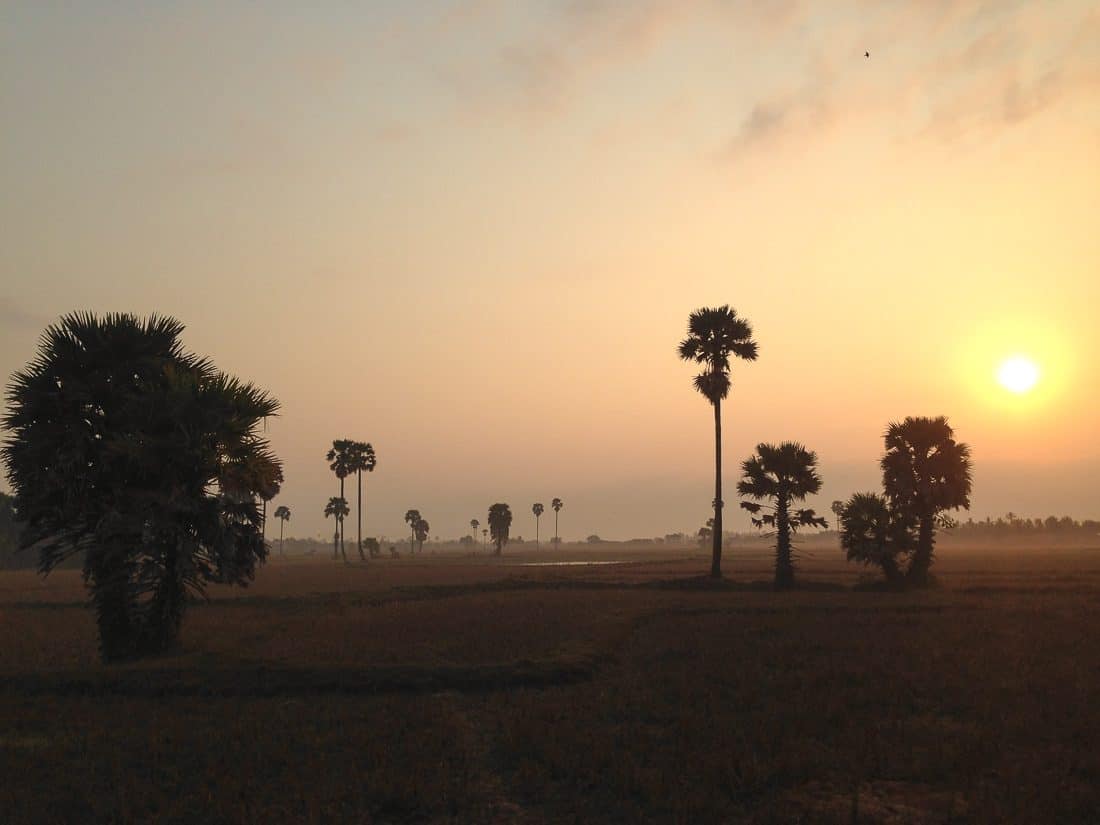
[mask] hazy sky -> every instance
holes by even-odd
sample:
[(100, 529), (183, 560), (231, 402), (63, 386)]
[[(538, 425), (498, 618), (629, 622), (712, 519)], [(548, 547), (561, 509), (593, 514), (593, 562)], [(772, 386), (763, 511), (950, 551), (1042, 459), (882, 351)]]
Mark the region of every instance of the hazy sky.
[[(755, 325), (760, 360), (737, 367), (725, 414), (726, 482), (732, 492), (738, 464), (760, 440), (798, 439), (819, 452), (825, 484), (816, 506), (877, 485), (881, 435), (889, 419), (946, 413), (975, 456), (974, 517), (1002, 514), (1100, 516), (1100, 10), (1088, 0), (849, 2), (656, 0), (304, 3), (5, 3), (0, 4), (0, 376), (29, 360), (43, 325), (70, 309), (167, 312), (187, 323), (186, 345), (271, 391), (285, 406), (270, 435), (286, 466), (291, 535), (331, 534), (320, 512), (337, 485), (322, 457), (335, 436), (372, 441), (380, 462), (365, 486), (367, 533), (402, 534), (405, 509), (419, 507), (437, 535), (454, 536), (496, 500), (512, 504), (515, 534), (533, 535), (530, 503), (563, 497), (562, 535), (625, 538), (695, 528), (709, 516), (713, 457), (711, 412), (675, 351), (692, 308), (729, 302)], [(1034, 393), (1015, 397), (995, 384), (996, 365), (1017, 352), (1038, 360), (1044, 376)], [(748, 528), (730, 492), (727, 523)]]

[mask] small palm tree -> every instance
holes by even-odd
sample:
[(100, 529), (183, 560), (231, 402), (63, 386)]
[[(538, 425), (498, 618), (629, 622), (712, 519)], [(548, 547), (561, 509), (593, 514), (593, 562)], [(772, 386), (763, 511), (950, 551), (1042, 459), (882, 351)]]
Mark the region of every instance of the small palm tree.
[[(741, 503), (741, 507), (753, 514), (753, 524), (759, 527), (767, 526), (775, 528), (776, 544), (775, 589), (788, 589), (794, 586), (794, 569), (792, 547), (792, 535), (802, 526), (827, 527), (826, 519), (817, 517), (813, 509), (791, 510), (792, 504), (818, 492), (822, 483), (817, 471), (817, 455), (798, 443), (785, 442), (777, 446), (764, 443), (757, 445), (757, 452), (742, 464), (743, 476), (737, 487), (739, 494), (754, 500)], [(765, 500), (775, 502), (768, 507), (772, 512), (756, 517), (763, 507), (759, 502)]]
[(715, 492), (713, 503), (715, 524), (713, 534), (711, 576), (717, 578), (721, 577), (721, 558), (723, 534), (722, 511), (723, 506), (722, 495), (721, 401), (727, 397), (731, 386), (730, 371), (730, 356), (749, 361), (756, 360), (758, 350), (756, 342), (752, 340), (752, 329), (747, 321), (739, 317), (728, 305), (716, 308), (702, 308), (689, 315), (688, 336), (679, 344), (679, 358), (703, 365), (703, 370), (694, 379), (695, 388), (713, 405), (715, 432)]
[(349, 452), (348, 465), (349, 471), (357, 474), (357, 546), (361, 562), (366, 560), (363, 547), (362, 530), (362, 472), (373, 472), (376, 466), (376, 457), (374, 449), (370, 443), (362, 442), (352, 442)]
[(291, 518), (291, 511), (286, 505), (281, 505), (275, 509), (274, 517), (280, 521), (279, 552), (280, 556), (284, 556), (283, 543), (285, 522)]
[(476, 554), (476, 537), (478, 528), (480, 524), (479, 520), (475, 518), (470, 521), (470, 525), (472, 530), (473, 548)]
[[(333, 440), (333, 446), (326, 455), (326, 459), (330, 462), (330, 468), (340, 481), (340, 490), (339, 499), (345, 499), (344, 484), (346, 477), (352, 473), (352, 459), (354, 452), (354, 442), (348, 439)], [(346, 562), (346, 554), (344, 550), (343, 515), (337, 520), (337, 528), (339, 535), (339, 549)], [(334, 560), (336, 555), (334, 550)]]
[(539, 520), (544, 511), (544, 507), (542, 503), (536, 503), (531, 507), (536, 520), (536, 549), (538, 549), (539, 543)]
[(912, 519), (891, 508), (887, 499), (873, 493), (857, 493), (843, 506), (840, 521), (841, 546), (847, 551), (847, 559), (868, 565), (873, 564), (881, 568), (889, 584), (897, 586), (905, 581), (898, 562), (899, 557), (911, 553), (914, 546)]
[(334, 560), (338, 554), (342, 554), (344, 563), (347, 563), (347, 557), (341, 542), (341, 525), (344, 519), (350, 512), (347, 502), (343, 497), (331, 497), (325, 507), (324, 514), (326, 518), (331, 516), (335, 519), (334, 542)]
[(414, 532), (416, 540), (418, 544), (418, 553), (422, 552), (423, 544), (429, 537), (430, 529), (430, 523), (426, 520), (420, 517), (414, 526)]
[(934, 548), (936, 526), (952, 526), (953, 522), (946, 515), (947, 509), (968, 509), (972, 482), (972, 470), (969, 445), (955, 441), (953, 430), (944, 416), (934, 418), (922, 417), (907, 417), (903, 422), (890, 424), (885, 435), (885, 453), (881, 461), (886, 496), (895, 510), (912, 518), (918, 526), (917, 543), (907, 574), (910, 583), (919, 586), (927, 584)]
[(835, 500), (831, 503), (830, 508), (835, 518), (836, 528), (839, 534), (841, 529), (841, 525), (845, 503), (840, 500)]
[(416, 537), (416, 532), (417, 526), (421, 520), (421, 515), (419, 510), (411, 509), (406, 512), (404, 519), (409, 526), (410, 530), (410, 556), (414, 552)]
[(554, 544), (556, 549), (560, 544), (560, 540), (558, 532), (558, 515), (563, 507), (563, 501), (559, 498), (555, 497), (552, 501), (551, 507), (555, 514), (555, 531)]
[(510, 527), (512, 520), (512, 514), (507, 503), (495, 503), (490, 508), (488, 514), (488, 522), (490, 531), (496, 547), (496, 555), (501, 555), (503, 546), (508, 542)]
[(486, 527), (482, 529), (483, 540), (483, 544), (486, 550), (487, 550), (488, 535), (489, 531)]

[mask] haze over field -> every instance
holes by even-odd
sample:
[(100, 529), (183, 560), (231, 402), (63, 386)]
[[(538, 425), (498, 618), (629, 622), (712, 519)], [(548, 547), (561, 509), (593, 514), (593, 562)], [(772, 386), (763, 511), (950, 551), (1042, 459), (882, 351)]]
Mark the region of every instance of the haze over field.
[[(988, 2), (785, 4), (663, 1), (376, 3), (364, 10), (213, 3), (164, 8), (118, 3), (77, 8), (10, 2), (0, 10), (0, 226), (0, 376), (28, 362), (44, 325), (70, 310), (164, 312), (186, 322), (185, 345), (268, 390), (284, 404), (269, 432), (287, 473), (280, 499), (295, 510), (287, 535), (330, 534), (321, 509), (337, 485), (323, 458), (334, 437), (372, 441), (380, 464), (364, 484), (365, 532), (404, 535), (404, 511), (418, 507), (440, 536), (458, 535), (495, 500), (511, 503), (514, 535), (533, 536), (530, 503), (563, 497), (562, 535), (625, 538), (696, 528), (710, 515), (712, 416), (675, 351), (692, 308), (729, 303), (753, 324), (760, 360), (735, 364), (724, 429), (727, 484), (758, 441), (800, 440), (819, 453), (824, 486), (813, 506), (877, 486), (885, 423), (909, 415), (945, 415), (974, 452), (973, 516), (1003, 514), (1097, 516), (1100, 499), (1100, 336), (1094, 316), (1100, 293), (1100, 14), (1092, 2)], [(996, 382), (999, 367), (1018, 354), (1039, 366), (1035, 389), (1017, 395)], [(749, 529), (747, 515), (728, 505), (726, 529)]]

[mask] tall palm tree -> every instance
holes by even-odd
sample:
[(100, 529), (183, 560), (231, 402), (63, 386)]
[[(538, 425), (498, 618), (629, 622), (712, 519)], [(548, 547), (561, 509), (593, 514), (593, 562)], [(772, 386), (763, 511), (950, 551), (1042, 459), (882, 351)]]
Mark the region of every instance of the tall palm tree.
[(721, 560), (723, 533), (722, 512), (723, 505), (722, 494), (721, 401), (727, 397), (731, 386), (730, 371), (730, 356), (749, 361), (757, 359), (758, 349), (756, 342), (752, 340), (752, 330), (750, 324), (725, 305), (717, 308), (704, 307), (691, 313), (688, 324), (688, 337), (681, 342), (678, 350), (680, 358), (703, 365), (703, 370), (694, 378), (694, 387), (713, 405), (715, 432), (715, 493), (713, 501), (715, 527), (713, 534), (711, 576), (717, 578), (721, 577)]
[(847, 551), (847, 559), (868, 565), (873, 564), (881, 568), (889, 584), (897, 586), (905, 580), (898, 562), (899, 557), (911, 553), (914, 545), (912, 519), (891, 508), (888, 499), (873, 493), (856, 493), (843, 507), (839, 522), (842, 547)]
[(275, 509), (274, 517), (280, 521), (280, 527), (279, 550), (280, 556), (284, 556), (283, 543), (285, 522), (291, 518), (291, 511), (286, 505), (281, 505)]
[(422, 519), (419, 510), (411, 509), (406, 512), (404, 519), (410, 528), (410, 556), (414, 553), (415, 548), (416, 534), (417, 526)]
[(554, 544), (556, 549), (560, 544), (560, 539), (558, 533), (558, 515), (564, 504), (560, 498), (555, 497), (552, 501), (551, 507), (555, 514), (555, 533)]
[(472, 534), (474, 549), (476, 554), (476, 537), (478, 528), (480, 524), (479, 520), (475, 518), (470, 521), (470, 525), (472, 530)]
[(536, 550), (539, 546), (539, 520), (544, 511), (544, 507), (542, 503), (536, 503), (531, 507), (536, 520)]
[(835, 500), (830, 504), (830, 509), (834, 515), (835, 519), (836, 528), (839, 534), (842, 528), (842, 519), (845, 506), (845, 502), (839, 500)]
[[(742, 463), (743, 475), (737, 486), (739, 495), (752, 499), (741, 503), (741, 507), (753, 514), (753, 524), (759, 527), (768, 526), (775, 529), (776, 542), (775, 589), (793, 588), (795, 575), (792, 548), (792, 536), (802, 526), (826, 527), (828, 523), (811, 509), (791, 509), (792, 504), (818, 492), (822, 483), (817, 471), (817, 455), (799, 443), (785, 442), (779, 445), (762, 443), (758, 445), (756, 453)], [(772, 501), (768, 508), (771, 512), (757, 517), (762, 508), (760, 501)]]
[(324, 514), (326, 518), (331, 516), (335, 519), (334, 542), (334, 560), (338, 553), (343, 556), (343, 561), (347, 564), (347, 557), (341, 542), (341, 525), (344, 519), (350, 512), (346, 499), (342, 497), (331, 497), (325, 507)]
[[(330, 468), (340, 481), (340, 499), (345, 499), (344, 486), (345, 478), (352, 473), (352, 460), (355, 450), (355, 442), (348, 439), (333, 440), (333, 446), (326, 455), (326, 459), (330, 462)], [(337, 522), (337, 527), (339, 534), (339, 549), (346, 562), (346, 557), (343, 525), (345, 516), (340, 516)], [(334, 560), (336, 556), (334, 551)]]
[(177, 642), (189, 592), (201, 595), (207, 582), (246, 584), (267, 555), (257, 498), (271, 494), (283, 473), (260, 429), (264, 417), (277, 414), (279, 403), (254, 386), (219, 372), (210, 361), (185, 351), (180, 338), (185, 326), (169, 317), (76, 313), (45, 329), (35, 359), (11, 378), (2, 425), (9, 435), (0, 448), (22, 526), (21, 545), (38, 548), (40, 570), (45, 573), (80, 552), (97, 619), (102, 658), (110, 661), (169, 649)]
[(496, 547), (496, 555), (501, 555), (503, 546), (508, 542), (512, 515), (508, 503), (495, 503), (490, 508), (488, 514), (488, 522), (490, 531)]
[(482, 529), (483, 541), (483, 547), (487, 550), (488, 535), (489, 531), (486, 527)]
[(913, 517), (918, 526), (917, 543), (907, 574), (910, 583), (919, 586), (927, 584), (929, 571), (932, 562), (937, 522), (946, 527), (954, 523), (946, 516), (947, 509), (968, 509), (972, 482), (972, 469), (969, 446), (954, 439), (954, 433), (945, 417), (908, 417), (899, 423), (891, 423), (885, 434), (885, 453), (881, 460), (885, 493), (894, 509)]
[(363, 549), (362, 528), (362, 472), (373, 472), (376, 466), (376, 457), (374, 449), (370, 443), (362, 442), (352, 442), (348, 463), (349, 471), (356, 473), (358, 487), (357, 496), (357, 547), (361, 561), (367, 560)]

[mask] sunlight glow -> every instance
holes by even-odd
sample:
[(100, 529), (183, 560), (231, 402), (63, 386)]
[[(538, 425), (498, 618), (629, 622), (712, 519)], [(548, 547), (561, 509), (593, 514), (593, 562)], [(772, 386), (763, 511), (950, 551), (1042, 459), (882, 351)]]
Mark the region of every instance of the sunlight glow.
[(1014, 393), (1021, 394), (1029, 391), (1037, 384), (1040, 374), (1039, 368), (1035, 362), (1028, 358), (1021, 356), (1015, 356), (1004, 361), (997, 370), (997, 380), (1005, 388)]

